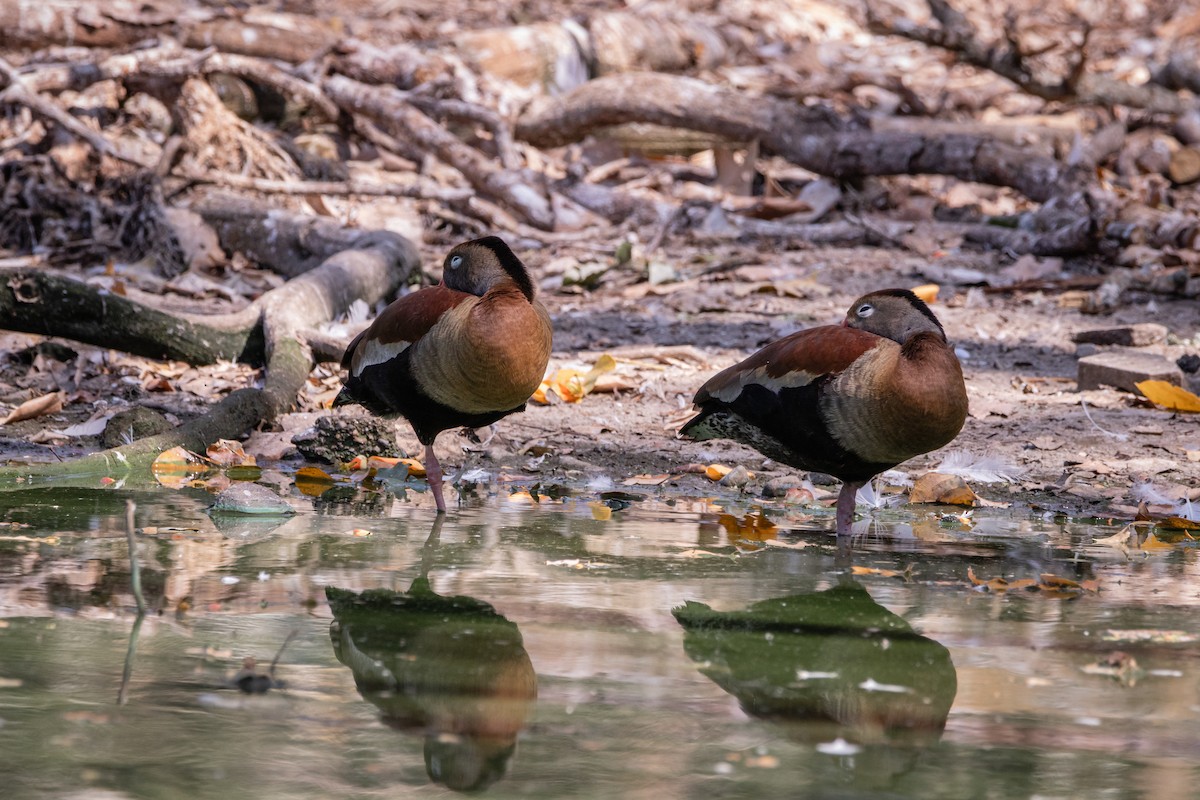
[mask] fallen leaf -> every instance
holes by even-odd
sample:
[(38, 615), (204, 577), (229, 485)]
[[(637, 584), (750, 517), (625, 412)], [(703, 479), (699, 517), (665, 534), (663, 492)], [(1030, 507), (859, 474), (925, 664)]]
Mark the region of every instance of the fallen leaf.
[(710, 480), (719, 481), (732, 471), (731, 467), (721, 464), (709, 464), (705, 469), (705, 474)]
[(602, 502), (591, 502), (589, 505), (593, 518), (597, 520), (604, 521), (611, 520), (613, 511), (612, 507)]
[(909, 503), (935, 503), (972, 506), (977, 505), (977, 496), (960, 476), (931, 472), (917, 478), (910, 492)]
[(577, 402), (593, 390), (598, 379), (602, 375), (616, 369), (616, 361), (610, 354), (603, 354), (588, 372), (581, 374), (574, 370), (560, 370), (555, 382), (554, 390), (565, 402)]
[(911, 564), (901, 571), (879, 568), (866, 567), (855, 565), (852, 566), (852, 574), (857, 575), (874, 575), (882, 577), (897, 578), (901, 579), (907, 582), (911, 580), (913, 568)]
[(1150, 401), (1171, 410), (1189, 413), (1200, 413), (1200, 397), (1189, 391), (1162, 380), (1147, 380), (1135, 383), (1136, 388)]
[(657, 475), (651, 474), (639, 474), (626, 479), (622, 481), (622, 485), (629, 486), (656, 486), (661, 485), (670, 479), (670, 474), (661, 474)]
[(331, 475), (316, 467), (307, 466), (297, 470), (294, 480), (297, 488), (301, 493), (307, 496), (317, 497), (334, 486), (335, 482)]
[(206, 455), (213, 463), (220, 467), (249, 466), (256, 466), (255, 458), (246, 454), (241, 443), (231, 440), (219, 439), (207, 448)]
[(169, 449), (160, 454), (153, 463), (151, 468), (156, 480), (162, 485), (168, 488), (182, 488), (192, 476), (206, 472), (210, 469), (204, 464), (199, 456), (180, 446)]
[(424, 478), (427, 474), (426, 469), (422, 463), (416, 459), (412, 458), (403, 458), (398, 461), (408, 467), (409, 475), (413, 477)]
[(48, 414), (57, 413), (63, 409), (64, 396), (62, 392), (55, 392), (27, 400), (11, 411), (0, 421), (0, 425), (8, 424), (35, 418)]
[(911, 290), (918, 298), (928, 304), (936, 303), (940, 288), (939, 284), (930, 284), (922, 285), (915, 287)]
[(974, 572), (972, 567), (968, 567), (967, 577), (974, 586), (997, 592), (1004, 592), (1012, 590), (1029, 588), (1035, 586), (1036, 582), (1031, 579), (1022, 579), (1011, 581), (998, 577), (985, 580), (977, 577)]

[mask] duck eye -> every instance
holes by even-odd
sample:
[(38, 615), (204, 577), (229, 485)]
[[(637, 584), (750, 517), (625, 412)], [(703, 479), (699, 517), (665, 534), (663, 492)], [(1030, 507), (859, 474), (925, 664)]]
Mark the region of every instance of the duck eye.
[(450, 258), (449, 263), (449, 268), (456, 268), (462, 265), (463, 259), (461, 255), (455, 255)]
[(874, 311), (874, 307), (870, 304), (863, 304), (856, 310), (856, 314), (860, 317), (867, 317), (871, 315)]

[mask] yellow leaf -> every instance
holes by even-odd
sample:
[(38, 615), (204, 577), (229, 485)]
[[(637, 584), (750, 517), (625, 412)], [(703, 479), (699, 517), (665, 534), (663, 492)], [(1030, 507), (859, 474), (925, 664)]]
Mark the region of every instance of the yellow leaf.
[(543, 380), (530, 399), (534, 402), (541, 404), (549, 404), (549, 400), (547, 397), (547, 393), (551, 391), (552, 387), (548, 380)]
[(161, 453), (152, 464), (152, 472), (159, 483), (168, 488), (182, 488), (191, 475), (207, 472), (208, 468), (201, 463), (200, 457), (180, 446), (176, 446)]
[(716, 481), (720, 480), (733, 470), (731, 467), (721, 464), (710, 464), (705, 469), (705, 475), (711, 480)]
[(334, 479), (321, 469), (314, 467), (302, 467), (295, 473), (295, 485), (302, 494), (309, 496), (319, 496), (334, 486)]
[(601, 521), (611, 520), (613, 509), (605, 503), (597, 502), (592, 502), (588, 504), (594, 519)]
[[(563, 368), (558, 370), (549, 382), (544, 381), (542, 385), (546, 385), (567, 402), (578, 402), (595, 388), (597, 380), (606, 373), (613, 371), (616, 367), (616, 360), (609, 354), (605, 354), (600, 357), (592, 368), (585, 373), (569, 368)], [(540, 402), (545, 402), (545, 394), (541, 387), (538, 388), (542, 395), (542, 400), (537, 400), (538, 392), (535, 392), (534, 399)]]
[(918, 298), (928, 304), (936, 302), (940, 289), (939, 285), (930, 283), (915, 287), (911, 290)]
[(1136, 388), (1147, 398), (1156, 404), (1171, 410), (1189, 413), (1200, 413), (1200, 397), (1189, 391), (1162, 380), (1146, 380), (1135, 384)]

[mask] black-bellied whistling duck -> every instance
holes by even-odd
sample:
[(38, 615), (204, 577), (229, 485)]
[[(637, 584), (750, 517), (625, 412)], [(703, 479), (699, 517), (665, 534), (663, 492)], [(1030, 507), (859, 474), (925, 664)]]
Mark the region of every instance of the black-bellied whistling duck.
[(796, 468), (829, 473), (844, 482), (837, 501), (837, 534), (849, 534), (858, 489), (877, 474), (915, 456), (940, 448), (954, 439), (965, 422), (968, 404), (960, 365), (937, 318), (924, 302), (908, 290), (892, 289), (869, 293), (854, 302), (840, 326), (830, 325), (803, 330), (772, 343), (706, 382), (693, 399), (700, 413), (684, 425), (679, 435), (697, 440), (728, 438), (747, 444), (772, 459)]
[(442, 282), (400, 298), (384, 309), (373, 323), (350, 343), (341, 362), (349, 375), (333, 405), (358, 403), (377, 415), (401, 415), (408, 419), (425, 451), (425, 468), (439, 513), (445, 513), (441, 469), (432, 446), (438, 433), (454, 427), (484, 427), (522, 409), (544, 377), (551, 349), (552, 333), (549, 315), (535, 298), (534, 286), (525, 267), (504, 241), (491, 235), (455, 246), (445, 258)]

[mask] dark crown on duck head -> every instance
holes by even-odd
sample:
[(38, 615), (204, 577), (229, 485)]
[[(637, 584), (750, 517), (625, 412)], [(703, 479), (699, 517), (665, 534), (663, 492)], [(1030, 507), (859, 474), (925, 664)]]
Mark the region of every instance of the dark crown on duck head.
[[(443, 265), (444, 283), (452, 288), (480, 295), (486, 292), (490, 285), (472, 284), (470, 277), (470, 262), (481, 257), (480, 249), (488, 251), (502, 271), (514, 281), (524, 296), (532, 302), (534, 295), (534, 287), (526, 267), (503, 240), (496, 236), (488, 236), (462, 243), (454, 247), (447, 256)], [(464, 272), (460, 272), (450, 264), (456, 256), (461, 257), (467, 262), (468, 269)]]
[[(944, 328), (928, 305), (909, 289), (887, 289), (869, 293), (856, 300), (847, 313), (845, 324), (891, 338), (902, 344), (909, 336), (923, 331), (936, 332), (942, 340), (946, 340)], [(924, 317), (924, 321), (908, 327), (903, 331), (897, 331), (885, 324), (877, 324), (868, 317), (860, 317), (858, 313), (863, 306), (878, 298), (892, 298), (903, 302)], [(895, 322), (896, 317), (887, 317), (888, 321)]]

